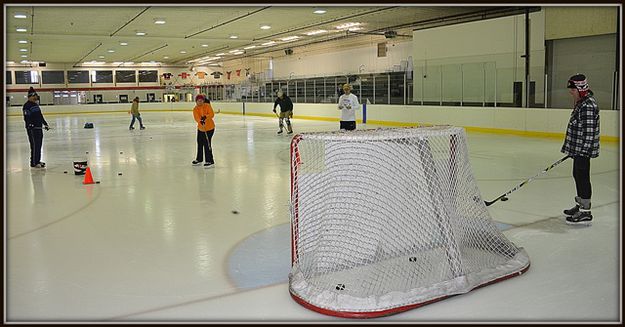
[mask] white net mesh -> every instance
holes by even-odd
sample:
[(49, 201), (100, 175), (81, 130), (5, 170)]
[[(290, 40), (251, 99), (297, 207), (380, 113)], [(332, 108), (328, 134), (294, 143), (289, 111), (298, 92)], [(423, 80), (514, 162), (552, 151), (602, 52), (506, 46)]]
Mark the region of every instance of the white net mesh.
[(507, 240), (491, 219), (474, 180), (468, 158), (465, 134), (463, 128), (444, 126), (437, 127), (366, 130), (348, 132), (306, 133), (295, 136), (291, 145), (291, 180), (292, 270), (289, 277), (291, 294), (300, 303), (314, 310), (337, 316), (370, 317), (400, 312), (422, 304), (456, 294), (465, 293), (476, 287), (521, 273), (530, 266), (526, 252)]

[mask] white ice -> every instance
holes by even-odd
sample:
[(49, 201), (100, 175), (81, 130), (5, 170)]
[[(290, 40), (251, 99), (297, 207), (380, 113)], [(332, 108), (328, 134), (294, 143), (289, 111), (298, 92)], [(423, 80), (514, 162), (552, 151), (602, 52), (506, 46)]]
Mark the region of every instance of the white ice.
[[(196, 149), (195, 125), (190, 112), (143, 112), (146, 130), (128, 131), (129, 115), (118, 113), (45, 116), (53, 129), (45, 133), (43, 159), (49, 166), (45, 170), (30, 169), (28, 141), (21, 117), (6, 117), (5, 189), (6, 321), (203, 321), (282, 322), (351, 321), (315, 313), (291, 300), (287, 282), (290, 260), (289, 197), (290, 183), (289, 150), (291, 135), (276, 135), (277, 119), (223, 114), (217, 115), (213, 148), (216, 164), (211, 170), (191, 165)], [(603, 142), (600, 157), (591, 161), (594, 221), (592, 227), (566, 226), (561, 209), (572, 207), (575, 188), (571, 175), (572, 161), (567, 161), (508, 196), (510, 201), (494, 203), (489, 209), (494, 220), (508, 227), (503, 234), (528, 252), (532, 264), (527, 274), (397, 315), (373, 320), (381, 322), (538, 321), (621, 321), (619, 155), (618, 144)], [(491, 200), (561, 158), (561, 139), (524, 137), (496, 134), (468, 133), (468, 144), (471, 164), (483, 197)], [(338, 123), (293, 119), (295, 133), (338, 129)], [(82, 185), (83, 177), (73, 175), (72, 161), (86, 158), (94, 178), (101, 184)], [(84, 122), (94, 122), (95, 129), (83, 129)], [(379, 126), (358, 124), (359, 129)]]

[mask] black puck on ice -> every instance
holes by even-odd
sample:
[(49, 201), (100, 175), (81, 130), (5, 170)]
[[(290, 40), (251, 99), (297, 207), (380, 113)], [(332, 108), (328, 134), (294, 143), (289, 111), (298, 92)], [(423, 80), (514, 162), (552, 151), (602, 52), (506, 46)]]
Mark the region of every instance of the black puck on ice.
[(230, 211), (234, 214), (238, 214), (239, 212), (235, 210)]
[(99, 184), (100, 182), (101, 181), (96, 181), (96, 184)]
[(67, 174), (69, 172), (65, 171), (64, 170), (64, 174)]
[(120, 151), (120, 154), (122, 154), (124, 153)]
[(87, 152), (86, 150), (86, 154), (89, 154), (88, 150)]
[(121, 176), (122, 174), (122, 172), (118, 172), (118, 176)]

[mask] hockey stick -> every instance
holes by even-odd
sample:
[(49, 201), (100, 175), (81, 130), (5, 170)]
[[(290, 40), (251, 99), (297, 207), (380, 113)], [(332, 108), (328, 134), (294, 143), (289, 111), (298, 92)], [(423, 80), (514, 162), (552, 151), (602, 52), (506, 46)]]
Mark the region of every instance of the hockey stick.
[(524, 181), (509, 191), (503, 194), (495, 199), (491, 201), (485, 201), (485, 206), (489, 206), (498, 201), (498, 200), (507, 201), (508, 199), (506, 196), (520, 188), (540, 175), (545, 173), (562, 162), (569, 158), (569, 156), (567, 155), (554, 163), (536, 175)]

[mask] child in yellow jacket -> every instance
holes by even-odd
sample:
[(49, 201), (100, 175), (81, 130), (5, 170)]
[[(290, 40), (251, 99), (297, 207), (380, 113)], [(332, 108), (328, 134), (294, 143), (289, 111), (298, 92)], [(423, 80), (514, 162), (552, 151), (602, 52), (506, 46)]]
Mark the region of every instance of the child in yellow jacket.
[(193, 114), (194, 118), (197, 123), (197, 152), (196, 159), (191, 163), (196, 166), (202, 162), (203, 157), (205, 157), (204, 167), (207, 168), (214, 166), (214, 161), (211, 144), (211, 140), (214, 133), (215, 125), (213, 120), (214, 112), (210, 104), (210, 100), (206, 98), (203, 94), (196, 95), (196, 105), (193, 110)]

